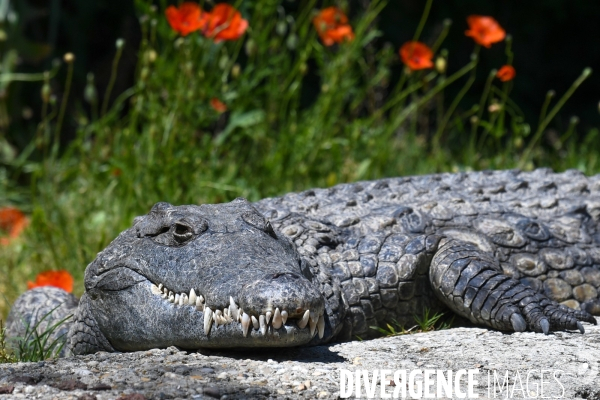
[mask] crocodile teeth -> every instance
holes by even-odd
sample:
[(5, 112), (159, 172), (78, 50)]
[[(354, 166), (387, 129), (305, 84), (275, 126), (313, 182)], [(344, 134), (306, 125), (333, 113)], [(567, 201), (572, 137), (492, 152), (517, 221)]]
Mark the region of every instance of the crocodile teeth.
[(308, 322), (310, 313), (309, 310), (306, 310), (303, 316), (297, 323), (298, 327), (301, 329), (305, 328)]
[(265, 320), (265, 316), (261, 314), (259, 317), (260, 332), (264, 335), (262, 336), (266, 335), (267, 329), (267, 324)]
[(174, 300), (174, 304), (176, 305), (179, 304), (180, 296), (179, 294), (175, 294)]
[(243, 313), (241, 322), (243, 335), (245, 337), (247, 337), (248, 329), (249, 331), (250, 321), (250, 317), (248, 314), (244, 313)]
[(313, 337), (315, 333), (317, 324), (317, 321), (315, 321), (311, 318), (309, 321), (310, 333), (311, 337)]
[(161, 294), (164, 287), (162, 283), (161, 282), (158, 286), (158, 288), (161, 292)]
[(151, 292), (154, 294), (158, 295), (162, 295), (162, 292), (159, 287), (153, 284), (151, 286)]
[(318, 320), (318, 315), (314, 312), (310, 312), (310, 321), (316, 324)]
[(175, 297), (173, 293), (174, 292), (169, 292), (169, 294), (168, 301), (172, 303), (176, 302), (175, 301)]
[(240, 308), (238, 312), (238, 322), (242, 323), (242, 317), (244, 313), (243, 309)]
[(194, 305), (196, 304), (197, 296), (193, 288), (190, 290), (188, 304), (190, 305)]
[(319, 339), (322, 339), (324, 335), (325, 322), (324, 321), (324, 314), (320, 315), (318, 320), (317, 325)]
[(239, 320), (238, 319), (238, 312), (239, 310), (237, 305), (231, 296), (230, 295), (230, 300), (229, 311), (231, 318), (235, 321)]
[(285, 310), (281, 312), (282, 322), (284, 324), (286, 323), (288, 316), (288, 312)]
[(257, 317), (251, 316), (251, 318), (254, 329), (258, 330), (260, 326), (259, 321), (255, 318)]
[(204, 330), (206, 335), (208, 336), (210, 332), (212, 325), (212, 319), (213, 313), (211, 309), (209, 307), (205, 307), (204, 312)]
[(266, 324), (269, 324), (272, 316), (272, 312), (271, 311), (267, 311), (266, 314), (265, 318)]
[(204, 310), (204, 305), (202, 301), (201, 300), (201, 296), (196, 298), (195, 307), (196, 305), (196, 310), (200, 311)]
[(219, 325), (224, 325), (224, 319), (222, 315), (222, 311), (217, 309), (214, 313), (214, 314), (213, 318), (216, 323), (217, 327)]
[(179, 300), (179, 304), (180, 306), (187, 305), (188, 303), (188, 299), (187, 294), (183, 293), (182, 295), (181, 293)]
[(278, 329), (281, 328), (282, 324), (282, 320), (281, 313), (278, 307), (276, 309), (273, 316), (273, 320), (272, 324), (274, 329)]

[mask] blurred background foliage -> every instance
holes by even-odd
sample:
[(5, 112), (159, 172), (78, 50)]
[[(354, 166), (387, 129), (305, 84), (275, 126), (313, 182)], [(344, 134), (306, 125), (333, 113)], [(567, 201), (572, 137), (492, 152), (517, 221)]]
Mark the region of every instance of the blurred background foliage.
[[(242, 195), (252, 200), (317, 186), (388, 176), (476, 169), (550, 166), (555, 169), (578, 168), (590, 174), (600, 171), (598, 155), (598, 76), (581, 73), (585, 66), (598, 65), (600, 49), (592, 44), (600, 28), (594, 21), (600, 14), (600, 3), (559, 0), (541, 2), (452, 0), (434, 2), (419, 39), (435, 49), (445, 68), (408, 72), (397, 54), (401, 45), (415, 36), (429, 1), (340, 1), (336, 2), (273, 0), (232, 2), (251, 26), (240, 40), (216, 43), (195, 33), (180, 38), (163, 17), (169, 1), (134, 0), (0, 0), (0, 206), (15, 206), (26, 212), (31, 223), (21, 236), (0, 250), (0, 315), (4, 315), (12, 301), (40, 271), (66, 269), (76, 277), (75, 294), (82, 294), (83, 269), (110, 240), (159, 200), (182, 204), (226, 201)], [(356, 37), (352, 42), (323, 47), (311, 22), (318, 10), (333, 4), (346, 11)], [(513, 38), (480, 50), (464, 34), (468, 14), (493, 15)], [(493, 72), (511, 59), (518, 73), (515, 81), (500, 83)], [(214, 3), (206, 1), (202, 5), (210, 10)]]

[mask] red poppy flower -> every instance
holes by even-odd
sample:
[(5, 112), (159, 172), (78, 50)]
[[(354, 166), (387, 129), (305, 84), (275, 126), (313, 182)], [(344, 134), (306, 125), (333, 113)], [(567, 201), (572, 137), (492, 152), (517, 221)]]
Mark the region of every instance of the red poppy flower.
[(167, 7), (165, 12), (167, 20), (172, 28), (183, 36), (185, 36), (192, 32), (202, 29), (204, 29), (208, 21), (209, 17), (208, 13), (203, 11), (198, 4), (190, 2), (184, 2), (179, 7), (171, 6)]
[(405, 43), (404, 43), (400, 49), (399, 53), (403, 63), (408, 66), (412, 70), (419, 70), (433, 67), (433, 51), (428, 46), (421, 42), (415, 41), (410, 41)]
[(73, 288), (73, 278), (70, 273), (64, 270), (57, 271), (46, 271), (41, 273), (36, 276), (36, 281), (34, 282), (28, 281), (28, 289), (32, 289), (37, 287), (48, 286), (52, 286), (60, 288), (70, 293), (72, 292)]
[(506, 82), (512, 80), (516, 76), (516, 72), (513, 66), (509, 65), (503, 65), (498, 71), (496, 75), (496, 77), (500, 79), (502, 82)]
[(476, 15), (472, 15), (467, 18), (467, 20), (470, 30), (465, 31), (465, 35), (473, 38), (475, 42), (487, 48), (491, 47), (491, 44), (504, 40), (506, 33), (505, 31), (493, 17)]
[(318, 15), (313, 20), (313, 24), (324, 45), (329, 46), (346, 41), (352, 41), (354, 38), (354, 34), (352, 28), (348, 23), (348, 18), (343, 12), (343, 11), (336, 7), (329, 7), (320, 11)]
[(213, 39), (217, 43), (221, 41), (236, 40), (240, 38), (245, 32), (249, 25), (247, 20), (243, 19), (240, 12), (230, 5), (223, 3), (221, 3), (216, 5), (210, 13), (208, 23), (204, 30), (204, 35)]
[(12, 207), (5, 207), (0, 210), (0, 229), (7, 232), (9, 236), (0, 238), (0, 245), (8, 245), (12, 239), (18, 237), (27, 225), (29, 221), (25, 215), (21, 211), (16, 208)]
[(216, 111), (220, 113), (227, 111), (227, 107), (226, 104), (225, 104), (217, 98), (213, 98), (210, 100), (210, 104), (212, 108)]

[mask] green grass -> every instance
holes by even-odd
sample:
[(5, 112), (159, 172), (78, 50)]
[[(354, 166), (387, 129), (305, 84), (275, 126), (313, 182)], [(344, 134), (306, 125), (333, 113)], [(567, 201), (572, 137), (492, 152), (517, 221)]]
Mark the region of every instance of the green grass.
[(454, 324), (454, 317), (449, 318), (445, 317), (445, 313), (437, 312), (439, 313), (432, 313), (430, 309), (426, 308), (421, 316), (414, 315), (414, 320), (416, 324), (406, 330), (405, 326), (394, 319), (390, 322), (385, 324), (385, 326), (372, 326), (369, 328), (376, 330), (384, 336), (395, 336), (414, 333), (427, 332), (438, 330), (449, 329)]
[[(135, 216), (146, 213), (156, 201), (184, 204), (223, 202), (242, 196), (252, 200), (313, 187), (325, 187), (344, 182), (393, 176), (464, 170), (548, 166), (558, 170), (577, 168), (589, 174), (600, 171), (597, 149), (598, 129), (584, 135), (577, 131), (577, 120), (561, 129), (552, 120), (564, 102), (589, 74), (585, 72), (564, 96), (548, 97), (537, 121), (525, 121), (516, 101), (510, 98), (512, 83), (499, 83), (490, 71), (480, 71), (477, 60), (486, 56), (486, 49), (473, 48), (477, 55), (450, 72), (433, 70), (407, 72), (399, 60), (396, 48), (380, 43), (376, 20), (386, 2), (375, 0), (366, 9), (353, 10), (354, 41), (330, 47), (322, 46), (311, 23), (317, 1), (304, 2), (288, 15), (277, 0), (264, 0), (237, 4), (251, 27), (241, 40), (216, 44), (196, 33), (180, 38), (169, 28), (162, 11), (144, 0), (136, 0), (142, 28), (135, 84), (104, 111), (91, 75), (85, 93), (53, 94), (54, 72), (42, 84), (44, 118), (29, 146), (17, 150), (1, 139), (0, 164), (0, 205), (17, 205), (29, 214), (32, 222), (22, 237), (0, 250), (0, 315), (5, 315), (14, 300), (39, 271), (64, 268), (75, 276), (75, 295), (82, 294), (84, 267), (121, 231), (129, 226)], [(477, 78), (487, 82), (477, 104), (465, 104), (460, 97), (448, 100), (448, 87), (465, 94)], [(436, 48), (436, 57), (447, 58), (442, 41), (451, 25), (445, 23), (439, 36), (420, 38)], [(76, 139), (59, 147), (63, 127), (77, 125)], [(229, 109), (221, 114), (210, 107), (211, 98), (219, 98)], [(75, 112), (63, 112), (64, 96), (77, 99)], [(508, 58), (513, 57), (509, 41), (494, 45), (504, 47)], [(115, 49), (117, 65), (123, 47)]]

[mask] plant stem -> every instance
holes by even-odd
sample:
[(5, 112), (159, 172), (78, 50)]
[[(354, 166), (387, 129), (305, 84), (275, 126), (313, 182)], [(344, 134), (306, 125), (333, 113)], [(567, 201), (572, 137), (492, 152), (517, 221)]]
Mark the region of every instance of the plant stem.
[(432, 0), (427, 0), (421, 19), (413, 37), (413, 41), (417, 41), (419, 38), (422, 32), (432, 6)]
[(112, 90), (116, 81), (118, 64), (123, 51), (123, 46), (117, 46), (117, 50), (115, 56), (113, 60), (110, 79), (106, 90), (101, 111), (101, 115), (103, 116), (106, 114), (111, 93)]
[(62, 99), (59, 113), (55, 130), (55, 134), (53, 146), (53, 152), (58, 150), (60, 134), (61, 131), (67, 104), (73, 76), (74, 65), (74, 61), (68, 63), (68, 68), (67, 77), (65, 85), (65, 91)]
[(522, 168), (529, 161), (530, 155), (537, 142), (538, 142), (547, 126), (554, 118), (558, 112), (564, 105), (568, 99), (572, 96), (576, 89), (588, 78), (592, 71), (590, 67), (584, 69), (582, 73), (561, 98), (539, 125), (535, 133), (533, 138), (527, 147), (519, 163), (519, 168)]

